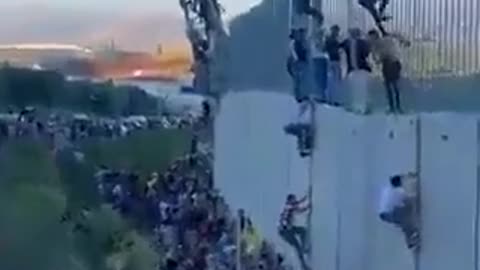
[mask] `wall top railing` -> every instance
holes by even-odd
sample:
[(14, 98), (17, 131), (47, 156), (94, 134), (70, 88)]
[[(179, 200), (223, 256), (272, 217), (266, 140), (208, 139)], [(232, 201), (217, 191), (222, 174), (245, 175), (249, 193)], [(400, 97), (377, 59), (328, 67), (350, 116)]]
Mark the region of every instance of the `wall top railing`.
[[(401, 33), (412, 41), (412, 47), (403, 50), (403, 58), (407, 74), (413, 77), (429, 78), (447, 74), (458, 76), (463, 76), (480, 73), (480, 2), (476, 0), (424, 0), (420, 1), (404, 0), (391, 0), (389, 5), (388, 12), (394, 19), (386, 24), (388, 30)], [(329, 24), (339, 24), (344, 30), (350, 25), (360, 26), (364, 31), (373, 27), (373, 22), (365, 10), (358, 5), (357, 0), (323, 0), (323, 10)]]

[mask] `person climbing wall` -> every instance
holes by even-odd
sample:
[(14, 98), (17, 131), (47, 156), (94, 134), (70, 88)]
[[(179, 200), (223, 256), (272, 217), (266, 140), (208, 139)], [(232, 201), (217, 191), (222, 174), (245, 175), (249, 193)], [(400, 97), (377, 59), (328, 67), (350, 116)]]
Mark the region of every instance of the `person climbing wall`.
[(391, 177), (389, 181), (390, 183), (383, 188), (380, 198), (379, 211), (379, 218), (383, 221), (398, 226), (404, 234), (407, 246), (410, 249), (416, 249), (419, 245), (420, 238), (419, 234), (419, 230), (414, 221), (415, 219), (414, 206), (416, 199), (408, 195), (403, 184), (404, 179), (399, 174)]
[(281, 214), (280, 219), (278, 231), (280, 236), (290, 245), (294, 248), (297, 254), (303, 270), (309, 270), (310, 268), (307, 263), (305, 259), (305, 255), (309, 253), (307, 239), (308, 235), (307, 227), (297, 224), (297, 215), (307, 212), (311, 208), (308, 196), (298, 200), (295, 194), (289, 194), (286, 199), (286, 202), (283, 210)]

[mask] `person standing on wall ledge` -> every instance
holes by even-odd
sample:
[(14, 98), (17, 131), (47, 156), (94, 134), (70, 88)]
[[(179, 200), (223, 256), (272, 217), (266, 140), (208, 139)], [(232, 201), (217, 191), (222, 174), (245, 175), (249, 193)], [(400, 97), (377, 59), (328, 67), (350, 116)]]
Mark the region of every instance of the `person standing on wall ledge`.
[(313, 64), (313, 70), (315, 87), (316, 91), (314, 91), (313, 96), (318, 102), (322, 103), (331, 104), (331, 96), (328, 90), (328, 56), (325, 47), (325, 39), (326, 33), (324, 25), (316, 24), (312, 31), (311, 42), (311, 53)]
[(415, 217), (414, 207), (415, 203), (415, 198), (408, 195), (403, 185), (403, 181), (402, 176), (398, 175), (390, 177), (390, 183), (383, 188), (380, 199), (379, 212), (379, 216), (382, 221), (392, 224), (400, 228), (404, 234), (407, 246), (410, 249), (416, 249), (419, 245), (419, 230), (414, 221)]
[(293, 81), (293, 93), (297, 102), (300, 103), (306, 99), (308, 95), (307, 92), (306, 80), (308, 60), (308, 51), (306, 37), (306, 29), (293, 29), (290, 34), (289, 55), (287, 59), (287, 70), (291, 77)]
[(348, 38), (343, 41), (340, 45), (341, 49), (345, 52), (347, 65), (347, 74), (358, 70), (362, 70), (371, 74), (372, 70), (368, 60), (371, 53), (371, 48), (369, 42), (364, 38), (364, 34), (362, 32), (359, 28), (352, 28), (348, 30), (349, 34)]
[(340, 36), (341, 30), (338, 25), (334, 25), (330, 27), (330, 31), (326, 38), (325, 43), (325, 51), (327, 52), (329, 60), (329, 70), (330, 76), (333, 82), (334, 86), (338, 85), (342, 78), (341, 55), (341, 43)]
[(371, 76), (370, 74), (372, 70), (368, 60), (371, 53), (370, 43), (363, 37), (362, 31), (358, 28), (351, 28), (349, 31), (349, 37), (341, 43), (341, 47), (345, 52), (347, 65), (346, 88), (347, 92), (345, 96), (349, 98), (349, 102), (344, 101), (346, 108), (350, 107), (351, 110), (356, 113), (365, 114), (369, 113), (371, 110), (369, 95)]
[(299, 200), (297, 198), (295, 194), (289, 194), (286, 199), (285, 205), (280, 217), (279, 231), (279, 235), (289, 244), (294, 248), (297, 253), (299, 259), (302, 266), (303, 270), (308, 270), (310, 269), (305, 259), (305, 254), (308, 253), (307, 234), (307, 229), (305, 226), (301, 226), (297, 224), (298, 220), (297, 221), (298, 215), (306, 212), (311, 209), (310, 203), (307, 196)]
[(402, 110), (400, 102), (399, 81), (401, 77), (402, 65), (400, 58), (400, 51), (399, 44), (407, 47), (411, 44), (399, 34), (389, 34), (381, 36), (379, 32), (373, 29), (368, 32), (368, 39), (375, 61), (381, 65), (382, 69), (389, 107), (389, 112), (394, 113), (401, 113)]

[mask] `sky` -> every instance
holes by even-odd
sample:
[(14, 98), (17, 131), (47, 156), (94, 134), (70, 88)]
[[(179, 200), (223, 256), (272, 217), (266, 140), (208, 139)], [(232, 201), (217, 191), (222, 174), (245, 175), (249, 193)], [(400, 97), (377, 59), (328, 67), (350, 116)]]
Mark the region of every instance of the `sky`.
[[(13, 5), (24, 5), (39, 4), (57, 7), (66, 7), (75, 9), (100, 10), (109, 10), (114, 9), (122, 11), (130, 11), (132, 12), (141, 11), (145, 9), (151, 10), (156, 9), (173, 13), (178, 13), (180, 16), (180, 11), (178, 5), (178, 0), (15, 0)], [(230, 17), (237, 15), (247, 10), (261, 0), (219, 0), (227, 10), (227, 16)], [(10, 1), (0, 1), (0, 7), (3, 5), (12, 5)]]
[[(177, 0), (16, 0), (10, 1), (0, 0), (0, 44), (23, 43), (71, 43), (86, 46), (104, 46), (114, 40), (118, 47), (131, 50), (151, 51), (157, 49), (157, 44), (170, 45), (175, 48), (179, 44), (186, 44), (183, 17)], [(241, 13), (245, 12), (261, 0), (219, 0), (227, 11), (227, 20)]]

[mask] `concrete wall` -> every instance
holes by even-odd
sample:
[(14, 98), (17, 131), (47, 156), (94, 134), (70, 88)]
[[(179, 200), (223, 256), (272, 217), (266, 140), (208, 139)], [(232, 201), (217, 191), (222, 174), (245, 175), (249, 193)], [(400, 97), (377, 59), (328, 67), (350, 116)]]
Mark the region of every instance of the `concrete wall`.
[(230, 94), (222, 100), (221, 111), (216, 120), (215, 135), (215, 177), (217, 185), (226, 197), (233, 209), (244, 208), (265, 237), (271, 240), (289, 255), (291, 250), (286, 248), (277, 235), (277, 229), (278, 219), (286, 196), (288, 192), (305, 193), (308, 189), (307, 167), (309, 159), (302, 160), (297, 156), (295, 139), (287, 136), (282, 131), (284, 125), (295, 118), (297, 111), (295, 103), (289, 96), (260, 92), (247, 92), (236, 94)]
[[(367, 116), (354, 115), (338, 108), (317, 106), (316, 123), (317, 133), (312, 165), (314, 194), (313, 199), (312, 231), (313, 251), (312, 261), (315, 269), (340, 270), (360, 269), (367, 270), (415, 270), (414, 255), (406, 249), (403, 237), (397, 229), (380, 222), (377, 216), (377, 204), (379, 191), (388, 181), (388, 177), (394, 174), (415, 171), (418, 161), (421, 166), (422, 226), (423, 244), (417, 269), (431, 270), (474, 269), (478, 261), (479, 202), (478, 193), (478, 121), (476, 116), (441, 113), (435, 114), (396, 116), (375, 115)], [(228, 95), (222, 103), (222, 108), (216, 124), (216, 153), (215, 176), (217, 182), (231, 204), (236, 208), (244, 207), (265, 235), (281, 246), (281, 250), (293, 255), (276, 235), (276, 224), (287, 192), (302, 192), (308, 188), (308, 160), (299, 160), (293, 140), (282, 133), (282, 126), (294, 118), (296, 107), (290, 97), (270, 93), (248, 92)], [(417, 136), (417, 120), (420, 122), (420, 141)]]
[(478, 237), (475, 217), (478, 212), (478, 194), (477, 167), (478, 163), (477, 138), (477, 119), (463, 115), (439, 114), (422, 117), (422, 178), (423, 210), (423, 233), (426, 240), (424, 243), (420, 263), (421, 269), (475, 269), (476, 259), (475, 248)]

